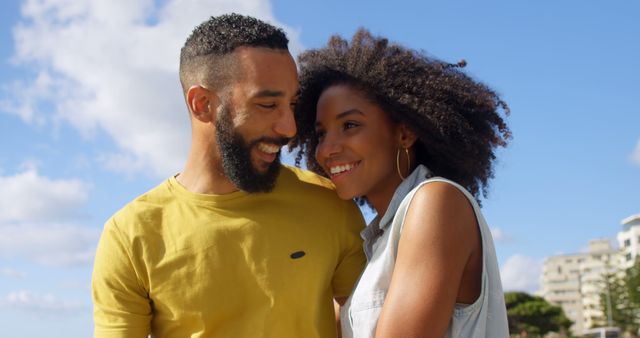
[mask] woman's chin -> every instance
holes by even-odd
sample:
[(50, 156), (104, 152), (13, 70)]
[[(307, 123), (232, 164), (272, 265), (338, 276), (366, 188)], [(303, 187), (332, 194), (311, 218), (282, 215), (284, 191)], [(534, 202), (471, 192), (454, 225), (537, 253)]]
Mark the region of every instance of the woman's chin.
[(342, 191), (338, 188), (336, 191), (339, 198), (345, 200), (351, 200), (357, 197), (360, 197), (356, 194), (351, 193), (353, 192), (343, 191)]

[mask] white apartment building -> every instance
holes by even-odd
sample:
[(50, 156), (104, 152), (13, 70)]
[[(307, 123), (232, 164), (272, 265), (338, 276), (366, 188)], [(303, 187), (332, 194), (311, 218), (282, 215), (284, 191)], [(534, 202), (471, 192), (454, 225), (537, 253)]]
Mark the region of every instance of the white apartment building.
[(560, 305), (569, 319), (574, 322), (571, 331), (576, 335), (580, 335), (586, 330), (596, 325), (606, 317), (603, 312), (600, 303), (600, 297), (605, 285), (603, 275), (607, 272), (616, 271), (619, 260), (618, 250), (613, 248), (608, 240), (603, 239), (589, 241), (588, 252), (572, 254), (553, 256), (546, 259), (543, 266), (543, 274), (541, 280), (542, 289), (540, 293), (543, 298), (553, 304)]
[(617, 238), (621, 253), (620, 258), (620, 268), (626, 269), (632, 266), (635, 260), (635, 257), (640, 255), (640, 214), (636, 214), (628, 217), (622, 220), (623, 230), (617, 234)]

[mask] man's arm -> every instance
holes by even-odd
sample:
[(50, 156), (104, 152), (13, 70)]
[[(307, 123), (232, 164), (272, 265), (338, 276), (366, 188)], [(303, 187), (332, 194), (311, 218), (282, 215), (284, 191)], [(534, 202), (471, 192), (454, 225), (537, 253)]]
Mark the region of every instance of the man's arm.
[(363, 249), (362, 240), (360, 233), (364, 227), (364, 220), (357, 206), (353, 203), (345, 203), (344, 224), (341, 225), (339, 233), (341, 234), (341, 247), (340, 260), (334, 274), (332, 282), (334, 293), (334, 307), (338, 336), (341, 337), (340, 309), (346, 302), (362, 272), (366, 263), (366, 258)]
[(337, 224), (337, 228), (336, 232), (340, 242), (340, 248), (339, 259), (332, 278), (332, 284), (335, 301), (343, 300), (342, 305), (350, 295), (366, 264), (366, 259), (363, 248), (363, 241), (360, 234), (365, 225), (362, 215), (355, 203), (351, 201), (345, 201), (343, 205), (341, 224)]
[(150, 332), (151, 308), (147, 293), (133, 266), (132, 258), (129, 250), (113, 219), (106, 223), (97, 248), (92, 279), (92, 295), (94, 306), (94, 322), (95, 326), (94, 333), (94, 338), (147, 338)]

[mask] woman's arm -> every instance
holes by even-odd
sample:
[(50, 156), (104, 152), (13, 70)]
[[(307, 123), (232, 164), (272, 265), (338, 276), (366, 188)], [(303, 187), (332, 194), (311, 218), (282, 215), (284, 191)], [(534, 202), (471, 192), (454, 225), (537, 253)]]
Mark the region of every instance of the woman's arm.
[(345, 304), (348, 297), (340, 297), (334, 299), (334, 309), (336, 322), (337, 332), (337, 338), (341, 338), (342, 336), (341, 324), (340, 319), (340, 315), (341, 307)]
[[(376, 337), (401, 337), (405, 338), (422, 337), (443, 337), (449, 324), (456, 301), (460, 292), (468, 295), (471, 287), (471, 294), (480, 295), (480, 278), (462, 283), (463, 274), (470, 261), (479, 262), (481, 271), (481, 240), (473, 208), (463, 193), (449, 183), (435, 182), (424, 185), (416, 192), (407, 212), (398, 247), (397, 257), (389, 290), (376, 328)], [(480, 260), (476, 259), (479, 252)]]

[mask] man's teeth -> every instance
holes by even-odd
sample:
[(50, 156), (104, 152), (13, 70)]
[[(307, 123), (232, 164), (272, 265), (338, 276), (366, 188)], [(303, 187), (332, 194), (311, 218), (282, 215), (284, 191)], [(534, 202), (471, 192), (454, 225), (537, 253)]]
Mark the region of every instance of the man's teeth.
[(347, 164), (345, 165), (335, 166), (330, 168), (330, 171), (332, 175), (338, 174), (343, 172), (348, 171), (352, 169), (357, 165), (353, 164)]
[(260, 143), (258, 146), (259, 150), (260, 150), (266, 153), (273, 154), (278, 152), (279, 150), (280, 152), (280, 146), (278, 146), (271, 144)]

